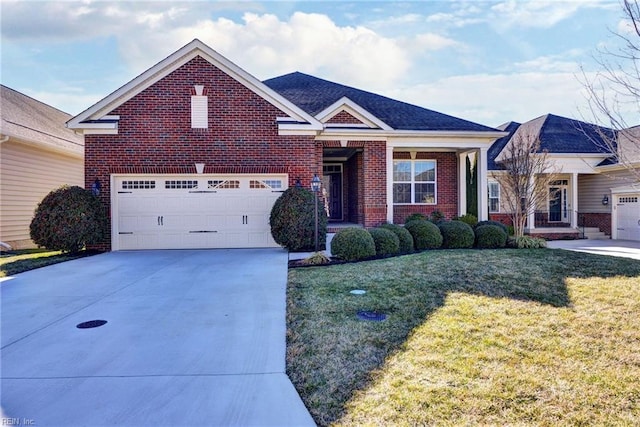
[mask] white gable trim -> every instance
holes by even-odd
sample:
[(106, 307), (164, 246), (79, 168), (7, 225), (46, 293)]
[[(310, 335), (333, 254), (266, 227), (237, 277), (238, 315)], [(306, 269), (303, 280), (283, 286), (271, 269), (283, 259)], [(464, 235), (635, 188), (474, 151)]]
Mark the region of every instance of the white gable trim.
[[(322, 124), (312, 116), (307, 113), (242, 69), (199, 40), (194, 40), (155, 65), (86, 110), (71, 119), (67, 123), (66, 127), (87, 133), (94, 133), (92, 129), (100, 128), (100, 121), (105, 120), (105, 115), (196, 57), (200, 56), (249, 89), (288, 115), (291, 121), (303, 124), (305, 128), (317, 131), (322, 130)], [(109, 122), (103, 129), (113, 130), (113, 123)], [(96, 125), (88, 127), (86, 121)]]
[[(393, 128), (347, 97), (343, 97), (314, 116), (321, 122), (324, 123), (326, 127), (339, 127), (341, 126), (327, 123), (329, 120), (341, 112), (345, 111), (361, 121), (366, 127), (375, 129), (392, 130)], [(358, 125), (353, 125), (350, 127), (358, 127)]]

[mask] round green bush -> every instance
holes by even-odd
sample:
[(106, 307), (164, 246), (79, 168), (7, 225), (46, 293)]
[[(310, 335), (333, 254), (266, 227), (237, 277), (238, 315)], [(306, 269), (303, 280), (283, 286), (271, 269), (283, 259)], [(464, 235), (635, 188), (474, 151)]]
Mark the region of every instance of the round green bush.
[(413, 238), (410, 232), (406, 228), (399, 225), (393, 224), (384, 224), (379, 227), (382, 228), (387, 229), (395, 233), (399, 240), (399, 253), (411, 253), (414, 249), (414, 243)]
[(485, 225), (492, 225), (499, 226), (505, 233), (509, 234), (508, 227), (504, 224), (500, 222), (491, 220), (485, 220), (477, 223), (474, 227), (475, 228)]
[(369, 232), (372, 237), (374, 241), (376, 253), (377, 256), (396, 255), (399, 251), (399, 246), (400, 244), (399, 239), (394, 232), (384, 228), (380, 227), (378, 228), (370, 229)]
[(475, 237), (472, 227), (461, 221), (454, 220), (452, 221), (444, 221), (438, 224), (441, 234), (442, 232), (443, 242), (442, 247), (451, 249), (468, 248), (473, 247)]
[(476, 243), (476, 247), (484, 249), (487, 248), (502, 248), (506, 246), (507, 239), (507, 235), (501, 227), (489, 224), (480, 226), (475, 229)]
[(405, 224), (405, 228), (409, 231), (413, 238), (414, 242), (414, 246), (415, 250), (433, 249), (441, 247), (443, 240), (442, 234), (436, 225), (429, 221), (423, 220), (414, 220)]
[(420, 213), (413, 213), (411, 214), (405, 218), (405, 224), (412, 221), (417, 220), (427, 220), (427, 218), (424, 214)]
[[(271, 234), (276, 243), (291, 251), (298, 251), (315, 250), (315, 213), (314, 209), (315, 195), (309, 190), (297, 187), (293, 187), (286, 190), (275, 202), (270, 213), (270, 220)], [(327, 216), (319, 198), (317, 207), (318, 211), (318, 244), (320, 249), (326, 247)]]
[(353, 261), (372, 257), (376, 255), (376, 249), (374, 240), (370, 233), (363, 228), (351, 227), (340, 230), (336, 233), (331, 241), (331, 251), (332, 255), (341, 259), (348, 261)]
[(108, 225), (106, 211), (98, 198), (89, 191), (77, 186), (64, 186), (51, 192), (40, 202), (35, 211), (34, 216), (30, 224), (30, 236), (36, 245), (52, 250), (59, 250), (64, 252), (75, 253), (81, 250), (87, 245), (96, 244), (104, 240), (108, 233)]
[(478, 222), (478, 220), (476, 216), (472, 214), (466, 214), (462, 216), (461, 216), (455, 219), (464, 222), (472, 227), (476, 226)]

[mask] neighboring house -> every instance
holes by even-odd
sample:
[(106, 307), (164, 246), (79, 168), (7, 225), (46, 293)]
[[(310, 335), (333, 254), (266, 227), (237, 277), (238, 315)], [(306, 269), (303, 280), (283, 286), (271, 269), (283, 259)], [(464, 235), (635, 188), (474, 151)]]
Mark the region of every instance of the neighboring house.
[(529, 234), (547, 237), (580, 237), (584, 229), (593, 229), (615, 238), (640, 240), (640, 207), (637, 202), (640, 190), (632, 185), (638, 182), (638, 176), (619, 163), (608, 142), (616, 140), (616, 134), (611, 130), (576, 120), (548, 114), (523, 124), (511, 122), (498, 128), (510, 133), (495, 143), (489, 151), (489, 214), (492, 219), (508, 222), (508, 213), (501, 198), (502, 189), (494, 178), (498, 174), (502, 173), (500, 164), (507, 144), (517, 139), (518, 134), (539, 138), (541, 151), (546, 149), (552, 172), (558, 174), (549, 187), (549, 196), (545, 204), (537, 207), (536, 212), (529, 216), (527, 228)]
[(30, 238), (29, 226), (38, 203), (52, 190), (65, 184), (84, 186), (83, 158), (84, 154), (84, 137), (65, 127), (65, 123), (72, 116), (7, 87), (1, 84), (0, 170), (0, 241), (8, 244), (15, 248), (30, 248), (35, 246)]
[[(314, 174), (322, 177), (332, 221), (374, 226), (387, 222), (402, 223), (410, 213), (440, 211), (448, 218), (466, 213), (466, 157), (471, 153), (479, 159), (478, 195), (487, 195), (487, 152), (495, 140), (506, 134), (499, 130), (296, 72), (261, 82), (196, 39), (69, 121), (67, 126), (85, 135), (85, 186), (101, 183), (101, 199), (111, 210), (111, 237), (98, 247), (111, 250), (157, 248), (211, 248), (275, 246), (268, 223), (270, 209), (281, 192), (298, 183), (308, 189)], [(487, 216), (487, 197), (478, 197), (478, 211)]]

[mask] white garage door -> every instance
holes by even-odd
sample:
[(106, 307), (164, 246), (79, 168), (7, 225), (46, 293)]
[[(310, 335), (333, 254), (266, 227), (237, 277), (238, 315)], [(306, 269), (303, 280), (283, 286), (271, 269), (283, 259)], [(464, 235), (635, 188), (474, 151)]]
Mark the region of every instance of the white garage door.
[(210, 175), (160, 176), (136, 175), (132, 176), (115, 176), (113, 180), (112, 202), (114, 211), (112, 238), (113, 250), (150, 249), (224, 248), (277, 247), (271, 236), (269, 222), (270, 211), (275, 201), (289, 185), (287, 175), (242, 175), (226, 176)]
[(628, 240), (640, 240), (640, 194), (632, 194), (630, 195), (625, 195), (617, 196), (616, 210), (617, 220), (616, 226), (617, 232), (617, 239)]

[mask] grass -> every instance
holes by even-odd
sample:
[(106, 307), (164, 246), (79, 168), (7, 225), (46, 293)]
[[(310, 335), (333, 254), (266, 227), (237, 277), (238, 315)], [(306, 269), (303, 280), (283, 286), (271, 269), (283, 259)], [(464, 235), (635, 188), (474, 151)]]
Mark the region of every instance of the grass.
[(79, 258), (90, 255), (88, 251), (82, 251), (76, 254), (64, 254), (59, 251), (51, 251), (44, 249), (26, 249), (24, 250), (16, 250), (9, 252), (4, 251), (0, 253), (0, 277), (5, 277), (14, 275), (23, 272), (46, 266)]
[[(288, 290), (287, 371), (318, 425), (640, 425), (640, 261), (557, 250), (537, 250), (463, 250), (435, 251), (362, 263), (290, 270)], [(363, 309), (387, 313), (385, 322), (358, 321), (356, 312)], [(353, 289), (367, 290), (366, 295), (351, 295)]]

